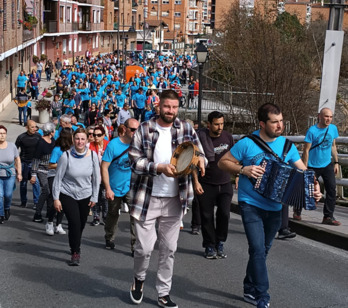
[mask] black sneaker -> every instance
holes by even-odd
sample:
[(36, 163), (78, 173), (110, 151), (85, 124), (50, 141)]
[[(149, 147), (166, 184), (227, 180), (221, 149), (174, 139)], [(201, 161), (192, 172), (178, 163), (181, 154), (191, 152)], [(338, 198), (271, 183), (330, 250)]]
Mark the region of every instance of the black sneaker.
[(80, 260), (80, 254), (75, 252), (75, 253), (72, 254), (71, 259), (68, 263), (69, 266), (79, 266)]
[(33, 222), (35, 222), (39, 223), (43, 222), (43, 220), (42, 215), (36, 214), (35, 214), (33, 218)]
[(223, 242), (219, 242), (219, 244), (217, 246), (217, 258), (221, 259), (223, 258), (227, 258), (227, 256), (224, 252), (224, 244)]
[(106, 249), (113, 250), (115, 247), (115, 243), (109, 240), (106, 240)]
[(291, 231), (289, 228), (287, 228), (279, 230), (278, 235), (278, 239), (287, 239), (296, 237), (296, 233)]
[(26, 202), (22, 202), (20, 205), (20, 207), (25, 208), (26, 208), (27, 205)]
[(244, 293), (244, 301), (249, 303), (255, 306), (257, 306), (257, 302), (258, 303), (255, 297), (256, 296), (252, 296), (254, 295), (248, 293)]
[(0, 224), (3, 224), (5, 220), (4, 216), (0, 216)]
[(199, 235), (200, 233), (200, 231), (198, 227), (193, 227), (192, 230), (191, 234), (194, 235)]
[(37, 208), (37, 203), (34, 203), (33, 208), (33, 210), (36, 210)]
[(171, 300), (169, 295), (161, 297), (158, 298), (158, 305), (161, 307), (166, 307), (177, 308), (178, 306)]
[(130, 292), (130, 297), (133, 303), (138, 304), (139, 304), (142, 302), (143, 296), (143, 289), (144, 281), (139, 280), (136, 278), (134, 278), (134, 282), (131, 287)]
[(92, 222), (91, 225), (92, 226), (98, 226), (100, 223), (99, 218), (95, 217)]
[(10, 216), (11, 216), (10, 211), (10, 209), (6, 210), (5, 211), (5, 217), (4, 215), (5, 220), (9, 220)]
[(206, 247), (204, 255), (205, 258), (210, 259), (216, 259), (217, 257), (217, 253), (215, 249), (211, 247)]

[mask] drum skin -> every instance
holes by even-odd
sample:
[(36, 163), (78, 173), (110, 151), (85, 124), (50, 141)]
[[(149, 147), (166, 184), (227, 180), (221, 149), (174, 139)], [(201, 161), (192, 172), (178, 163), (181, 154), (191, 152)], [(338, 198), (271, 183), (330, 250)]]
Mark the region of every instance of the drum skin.
[(187, 175), (191, 173), (194, 168), (198, 165), (200, 152), (199, 149), (194, 143), (190, 142), (184, 142), (177, 147), (172, 156), (170, 163), (175, 166), (176, 170), (175, 175), (180, 176)]

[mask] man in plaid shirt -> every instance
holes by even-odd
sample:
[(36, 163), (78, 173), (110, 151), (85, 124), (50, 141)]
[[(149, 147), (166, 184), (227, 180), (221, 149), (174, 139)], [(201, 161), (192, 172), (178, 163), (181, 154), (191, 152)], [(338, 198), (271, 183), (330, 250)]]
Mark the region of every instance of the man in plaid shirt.
[[(175, 177), (175, 167), (170, 162), (172, 154), (178, 145), (187, 141), (191, 141), (198, 146), (202, 154), (199, 160), (199, 167), (203, 177), (205, 172), (203, 149), (195, 132), (189, 123), (177, 119), (179, 104), (178, 94), (172, 90), (166, 90), (161, 93), (160, 104), (160, 114), (158, 118), (154, 118), (142, 123), (135, 134), (131, 143), (129, 153), (132, 171), (130, 198), (130, 213), (135, 219), (135, 225), (137, 240), (135, 245), (134, 262), (134, 282), (130, 291), (131, 300), (137, 304), (141, 303), (143, 296), (143, 286), (152, 251), (158, 236), (159, 240), (159, 259), (156, 286), (158, 294), (158, 304), (162, 307), (178, 307), (169, 297), (171, 287), (174, 261), (174, 254), (176, 250), (180, 229), (180, 223), (183, 215), (193, 198), (193, 189), (191, 176)], [(158, 235), (156, 231), (156, 221), (158, 226)]]

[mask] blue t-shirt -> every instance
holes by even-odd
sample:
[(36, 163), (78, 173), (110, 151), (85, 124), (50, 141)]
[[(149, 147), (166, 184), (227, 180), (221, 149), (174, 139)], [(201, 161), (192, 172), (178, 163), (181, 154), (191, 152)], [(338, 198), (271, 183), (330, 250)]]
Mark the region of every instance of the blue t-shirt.
[[(240, 174), (238, 189), (238, 201), (243, 201), (249, 204), (268, 211), (279, 211), (282, 207), (281, 203), (278, 203), (264, 197), (253, 189), (253, 186), (248, 177)], [(264, 157), (274, 158), (271, 154), (267, 154), (260, 148), (249, 138), (243, 138), (232, 147), (230, 151), (233, 156), (244, 166), (255, 165), (259, 165)], [(267, 142), (273, 151), (281, 157), (282, 155), (286, 138), (280, 136), (272, 142)], [(289, 162), (292, 164), (301, 159), (295, 145), (292, 145), (286, 157), (285, 162)], [(253, 133), (259, 136), (259, 130)]]
[(18, 81), (17, 86), (19, 88), (25, 88), (27, 80), (29, 79), (24, 75), (23, 76), (19, 75), (17, 78), (17, 83)]
[(120, 108), (123, 108), (124, 103), (125, 103), (126, 98), (126, 94), (125, 96), (122, 92), (122, 94), (117, 94), (116, 97), (117, 106)]
[(135, 100), (137, 107), (137, 108), (141, 109), (145, 108), (146, 95), (144, 94), (136, 93), (133, 98)]
[[(130, 164), (127, 152), (118, 159), (111, 163), (108, 169), (109, 172), (110, 186), (116, 197), (123, 197), (130, 189), (131, 171)], [(128, 148), (130, 144), (124, 144), (119, 138), (115, 138), (110, 141), (107, 146), (103, 155), (102, 160), (106, 162), (110, 162)]]
[[(327, 134), (325, 135), (326, 132), (327, 128), (319, 128), (317, 124), (310, 127), (307, 132), (304, 141), (311, 144), (313, 148), (317, 144), (321, 143), (320, 145), (316, 147), (309, 151), (308, 167), (319, 168), (323, 168), (327, 166), (331, 163), (331, 153), (333, 141), (339, 136), (337, 128), (333, 123), (329, 125)], [(325, 140), (322, 142), (322, 141), (325, 136)]]

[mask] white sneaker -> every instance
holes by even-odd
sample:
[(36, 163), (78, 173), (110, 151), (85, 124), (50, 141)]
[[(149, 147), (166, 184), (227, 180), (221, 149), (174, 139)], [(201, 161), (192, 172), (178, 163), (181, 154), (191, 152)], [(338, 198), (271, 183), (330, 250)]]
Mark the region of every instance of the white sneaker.
[(62, 235), (66, 234), (66, 231), (63, 229), (61, 224), (59, 224), (55, 229), (55, 233), (62, 234)]
[(129, 212), (129, 208), (127, 204), (128, 203), (123, 202), (121, 212), (128, 213)]
[(45, 226), (46, 230), (46, 234), (50, 235), (51, 236), (55, 235), (54, 234), (54, 231), (53, 222), (47, 222)]

